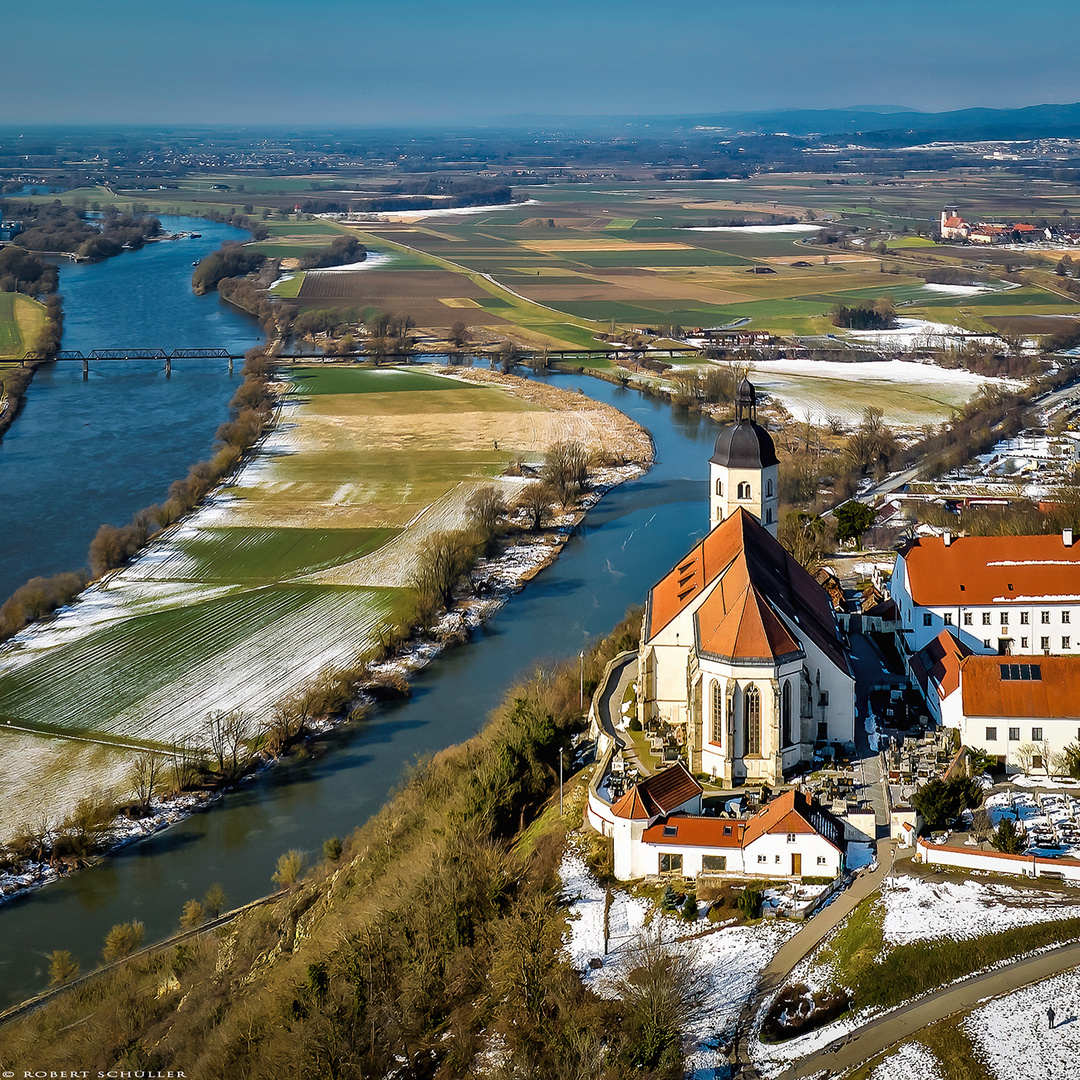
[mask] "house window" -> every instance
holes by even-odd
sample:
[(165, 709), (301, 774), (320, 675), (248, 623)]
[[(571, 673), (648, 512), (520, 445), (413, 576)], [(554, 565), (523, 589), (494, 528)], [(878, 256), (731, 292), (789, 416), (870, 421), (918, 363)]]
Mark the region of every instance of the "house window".
[(1029, 625), (1029, 613), (1026, 611), (1021, 611), (1020, 614), (1020, 623), (1023, 625)]
[(790, 832), (786, 834), (786, 843), (792, 844), (796, 842), (796, 834)]
[(767, 855), (758, 855), (757, 860), (758, 864), (763, 864), (767, 862)]
[(781, 715), (782, 737), (782, 746), (786, 747), (792, 745), (792, 726), (791, 722), (792, 702), (791, 680), (784, 682), (781, 697)]
[(752, 756), (761, 754), (761, 695), (756, 685), (751, 685), (745, 692), (746, 740), (747, 754)]
[(751, 498), (751, 485), (747, 482), (742, 482), (738, 484), (737, 491), (737, 498), (742, 500)]
[(1009, 612), (1001, 612), (1001, 625), (1005, 626), (1009, 624)]
[(1049, 624), (1051, 620), (1050, 619), (1050, 611), (1046, 610), (1041, 611), (1041, 624)]
[(774, 493), (773, 482), (770, 478), (767, 482), (766, 495), (768, 497), (772, 497)]
[(1069, 636), (1062, 636), (1061, 641), (1061, 649), (1069, 649), (1071, 646), (1070, 642), (1071, 640)]
[(943, 619), (945, 625), (953, 625), (953, 617), (951, 612), (949, 612), (944, 614)]
[(985, 730), (985, 738), (987, 742), (996, 742), (997, 740), (996, 727), (987, 727)]
[(728, 836), (732, 836), (732, 826), (728, 825), (723, 826), (723, 835)]
[(829, 691), (825, 690), (820, 691), (819, 704), (821, 706), (828, 706), (829, 702)]
[(1050, 640), (1049, 636), (1044, 636), (1040, 638), (1040, 648), (1047, 652), (1050, 648)]
[(987, 648), (991, 648), (991, 639), (983, 639), (983, 646)]
[(766, 516), (765, 524), (772, 524), (773, 520), (773, 513), (771, 508), (766, 508)]
[(982, 625), (991, 625), (991, 612), (982, 612)]
[(719, 681), (715, 679), (712, 683), (712, 708), (711, 741), (716, 744), (721, 744), (723, 740), (723, 690)]
[(928, 626), (932, 625), (932, 614), (928, 612), (923, 614), (923, 625)]
[(1010, 741), (1019, 741), (1020, 737), (1020, 727), (1010, 727), (1008, 737)]
[(821, 866), (827, 863), (826, 857), (822, 856), (817, 856), (817, 865)]
[(708, 855), (704, 855), (702, 859), (702, 872), (721, 872), (726, 871), (726, 856)]
[(972, 625), (973, 620), (971, 612), (963, 612), (963, 625), (968, 626)]
[(661, 853), (659, 857), (659, 870), (660, 874), (669, 875), (681, 875), (683, 859), (682, 854), (668, 853)]
[(715, 492), (717, 496), (723, 496), (723, 483), (721, 479), (717, 479), (716, 482), (716, 492)]
[(1070, 610), (1063, 610), (1061, 613), (1061, 620), (1062, 624), (1070, 624)]
[(1025, 636), (1021, 638), (1021, 648), (1026, 649), (1029, 647), (1029, 638)]
[(774, 863), (778, 865), (781, 861), (781, 856), (778, 854), (774, 856)]
[(1031, 740), (1034, 742), (1041, 742), (1043, 738), (1043, 729), (1040, 727), (1033, 727), (1031, 730)]

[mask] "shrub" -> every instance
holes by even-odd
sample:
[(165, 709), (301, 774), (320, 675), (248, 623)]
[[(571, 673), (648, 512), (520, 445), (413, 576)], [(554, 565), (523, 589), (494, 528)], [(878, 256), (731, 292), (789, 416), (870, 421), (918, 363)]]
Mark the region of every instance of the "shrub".
[(724, 906), (724, 902), (722, 899), (710, 905), (706, 915), (707, 921), (711, 924), (715, 924), (723, 921), (725, 917)]
[(187, 930), (194, 929), (202, 924), (206, 918), (206, 913), (202, 904), (198, 900), (190, 899), (185, 903), (180, 920), (180, 928)]
[(341, 858), (343, 851), (343, 844), (341, 839), (335, 836), (324, 841), (323, 848), (323, 854), (325, 859), (330, 862), (336, 862)]
[(682, 907), (681, 916), (684, 921), (691, 922), (696, 921), (698, 917), (698, 911), (697, 902), (695, 894), (691, 891), (686, 897)]
[(103, 952), (103, 960), (108, 963), (125, 957), (140, 948), (144, 940), (145, 934), (144, 924), (140, 921), (133, 921), (128, 923), (117, 924), (112, 927), (106, 936)]
[(223, 888), (220, 883), (213, 883), (208, 888), (202, 903), (209, 916), (215, 918), (220, 915), (227, 902), (227, 896)]
[(306, 858), (304, 852), (298, 849), (290, 849), (279, 857), (276, 870), (271, 879), (283, 889), (287, 889), (298, 883), (303, 874)]
[(67, 950), (54, 950), (49, 956), (49, 964), (50, 986), (55, 987), (63, 985), (71, 981), (78, 976), (80, 969), (80, 963), (73, 958), (71, 953)]

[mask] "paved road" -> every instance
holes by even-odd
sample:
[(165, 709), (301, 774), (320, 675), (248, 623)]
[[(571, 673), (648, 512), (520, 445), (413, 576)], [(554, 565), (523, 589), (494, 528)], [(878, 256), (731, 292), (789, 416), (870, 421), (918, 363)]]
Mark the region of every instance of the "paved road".
[(753, 1077), (758, 1075), (751, 1065), (747, 1037), (753, 1028), (755, 1018), (768, 995), (780, 987), (797, 964), (813, 951), (834, 928), (860, 903), (879, 889), (886, 876), (891, 872), (896, 846), (890, 839), (878, 842), (878, 865), (873, 871), (863, 871), (849, 888), (840, 894), (825, 908), (812, 917), (802, 928), (781, 947), (760, 975), (755, 993), (744, 1008), (740, 1020), (736, 1059), (743, 1064), (742, 1077)]
[(825, 1071), (838, 1075), (858, 1065), (938, 1020), (972, 1008), (984, 999), (1009, 993), (1024, 986), (1042, 981), (1080, 966), (1080, 943), (1073, 943), (968, 979), (924, 996), (869, 1023), (784, 1071), (779, 1080), (794, 1080), (820, 1074)]

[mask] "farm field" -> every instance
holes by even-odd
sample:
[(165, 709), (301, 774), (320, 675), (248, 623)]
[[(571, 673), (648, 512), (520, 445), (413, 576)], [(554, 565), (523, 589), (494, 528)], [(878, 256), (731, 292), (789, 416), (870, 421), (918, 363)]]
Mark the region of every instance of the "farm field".
[[(76, 604), (17, 636), (0, 654), (0, 761), (62, 759), (82, 775), (83, 783), (64, 783), (49, 813), (71, 809), (68, 794), (121, 779), (140, 748), (164, 752), (184, 742), (205, 743), (208, 715), (237, 709), (249, 717), (253, 731), (278, 701), (329, 668), (347, 667), (369, 648), (406, 596), (423, 545), (432, 532), (465, 525), (469, 496), (481, 486), (495, 484), (511, 496), (526, 480), (502, 475), (515, 457), (537, 463), (554, 440), (574, 437), (593, 449), (620, 444), (621, 414), (576, 395), (483, 372), (453, 378), (427, 371), (317, 366), (297, 369), (278, 424), (255, 459), (196, 513), (163, 535), (131, 565), (91, 587)], [(19, 768), (3, 771), (0, 834), (25, 819)]]
[(14, 293), (0, 292), (0, 358), (20, 358), (26, 350), (26, 342), (31, 341), (44, 322), (44, 307), (29, 297)]

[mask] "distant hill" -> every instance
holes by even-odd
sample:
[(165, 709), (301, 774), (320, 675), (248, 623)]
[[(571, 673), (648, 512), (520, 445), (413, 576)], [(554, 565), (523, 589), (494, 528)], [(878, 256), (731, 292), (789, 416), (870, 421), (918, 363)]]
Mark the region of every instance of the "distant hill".
[(800, 109), (662, 116), (554, 117), (520, 116), (508, 121), (516, 125), (552, 125), (568, 130), (619, 128), (624, 132), (648, 128), (653, 133), (707, 127), (738, 133), (783, 133), (796, 136), (861, 136), (859, 141), (882, 145), (908, 145), (925, 141), (1023, 139), (1050, 137), (1080, 137), (1080, 103), (1068, 104), (1046, 104), (1014, 109), (974, 108), (936, 113), (920, 112), (893, 105), (816, 110)]

